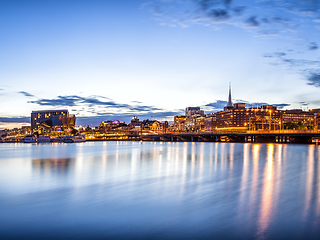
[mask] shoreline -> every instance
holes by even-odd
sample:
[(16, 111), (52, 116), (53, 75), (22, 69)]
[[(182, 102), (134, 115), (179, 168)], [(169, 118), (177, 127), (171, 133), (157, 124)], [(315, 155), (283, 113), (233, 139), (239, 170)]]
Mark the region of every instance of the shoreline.
[[(226, 142), (249, 143), (286, 143), (295, 144), (299, 143), (304, 144), (320, 144), (320, 133), (314, 131), (306, 132), (299, 131), (295, 132), (275, 132), (261, 132), (239, 133), (186, 133), (164, 134), (160, 134), (140, 135), (136, 134), (126, 135), (119, 135), (105, 136), (98, 138), (88, 138), (85, 140), (90, 142), (96, 141), (142, 141), (165, 142)], [(23, 142), (23, 137), (16, 138), (12, 137), (13, 138), (2, 138), (0, 143), (12, 143)]]

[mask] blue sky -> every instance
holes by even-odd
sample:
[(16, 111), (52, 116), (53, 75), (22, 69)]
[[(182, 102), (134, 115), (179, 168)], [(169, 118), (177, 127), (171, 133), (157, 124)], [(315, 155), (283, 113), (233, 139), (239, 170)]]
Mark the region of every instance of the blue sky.
[(77, 115), (77, 124), (91, 124), (96, 125), (102, 120), (120, 119), (128, 122), (133, 115), (138, 115), (140, 119), (149, 118), (164, 120), (172, 120), (174, 115), (183, 113), (186, 106), (201, 106), (207, 113), (222, 109), (227, 99), (229, 81), (232, 85), (233, 102), (241, 101), (250, 104), (266, 103), (275, 104), (284, 109), (301, 108), (320, 108), (319, 90), (320, 84), (320, 59), (319, 55), (320, 33), (320, 0), (258, 0), (254, 1), (228, 0), (154, 0), (62, 1), (11, 1), (0, 0), (0, 121), (4, 127), (6, 122), (26, 122), (32, 110), (57, 109), (66, 109)]

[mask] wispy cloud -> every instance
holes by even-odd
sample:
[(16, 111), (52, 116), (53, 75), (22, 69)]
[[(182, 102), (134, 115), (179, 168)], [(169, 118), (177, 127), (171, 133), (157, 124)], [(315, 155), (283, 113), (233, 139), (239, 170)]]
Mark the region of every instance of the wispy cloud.
[(316, 87), (320, 87), (320, 72), (311, 72), (310, 74), (309, 72), (308, 79), (307, 77), (308, 83), (306, 84), (311, 85)]
[(288, 107), (292, 104), (284, 103), (280, 103), (282, 104), (273, 104), (271, 105), (275, 106), (279, 109), (285, 109), (283, 108)]
[(119, 103), (110, 99), (106, 97), (96, 95), (87, 97), (83, 96), (75, 95), (68, 95), (64, 96), (58, 96), (54, 98), (42, 98), (34, 100), (28, 102), (40, 106), (48, 106), (56, 108), (62, 107), (71, 108), (73, 113), (82, 116), (118, 116), (122, 117), (137, 115), (146, 115), (164, 117), (173, 117), (175, 113), (179, 112), (181, 114), (180, 110), (175, 110), (173, 111), (153, 106), (145, 105), (141, 104), (141, 102), (133, 101), (132, 100), (132, 104), (123, 103)]
[(246, 20), (245, 23), (246, 24), (249, 26), (254, 27), (258, 27), (260, 25), (258, 21), (256, 16), (252, 16)]
[[(286, 103), (280, 103), (272, 104), (264, 102), (251, 102), (244, 100), (237, 99), (234, 103), (245, 103), (245, 104), (247, 108), (254, 107), (260, 107), (263, 105), (271, 105), (275, 106), (279, 109), (285, 109), (283, 108), (288, 107), (292, 104)], [(208, 111), (222, 111), (227, 104), (227, 101), (219, 100), (217, 100), (215, 101), (204, 105), (203, 108)]]
[(315, 42), (310, 42), (309, 49), (310, 50), (317, 50), (319, 48), (317, 43)]
[[(268, 36), (284, 35), (295, 39), (299, 38), (302, 42), (307, 40), (300, 36), (308, 34), (313, 26), (316, 31), (315, 23), (319, 22), (320, 8), (320, 4), (319, 0), (308, 1), (296, 0), (280, 0), (274, 1), (270, 0), (248, 1), (218, 0), (172, 0), (168, 1), (158, 0), (153, 0), (143, 4), (142, 8), (148, 10), (160, 24), (175, 27), (187, 27), (195, 24), (213, 28), (217, 28), (217, 26), (230, 25), (248, 30), (254, 32), (255, 36), (259, 35), (263, 36), (270, 35)], [(314, 39), (311, 43), (310, 50), (314, 50), (318, 47)], [(309, 41), (304, 44), (309, 45)]]
[[(133, 117), (133, 116), (137, 116), (141, 121), (147, 119), (159, 120), (161, 121), (168, 120), (172, 120), (174, 115), (180, 115), (184, 114), (182, 109), (178, 111), (149, 112), (138, 113), (132, 114), (134, 113), (100, 113), (95, 116), (77, 116), (76, 120), (76, 124), (79, 125), (89, 125), (98, 126), (103, 121), (112, 120), (116, 120), (125, 121), (126, 123), (130, 123), (130, 122)], [(7, 123), (30, 123), (30, 117), (0, 117), (0, 122)]]
[(16, 122), (20, 123), (25, 122), (30, 122), (30, 117), (0, 117), (0, 122), (8, 122), (8, 123), (12, 122)]
[(179, 111), (167, 111), (159, 112), (135, 113), (137, 114), (127, 113), (120, 114), (114, 113), (102, 114), (102, 113), (96, 116), (82, 117), (77, 117), (77, 125), (90, 125), (97, 126), (102, 122), (100, 121), (112, 120), (116, 120), (125, 121), (126, 123), (130, 123), (130, 122), (133, 117), (133, 116), (137, 116), (140, 120), (141, 121), (146, 119), (161, 120), (159, 121), (169, 120), (167, 121), (172, 120), (174, 116), (178, 115), (182, 115), (184, 114), (183, 110)]
[(227, 101), (221, 100), (216, 100), (216, 101), (209, 103), (205, 105), (204, 106), (205, 110), (210, 111), (219, 111), (223, 110), (223, 108), (227, 105)]
[(306, 102), (297, 102), (301, 105), (304, 106), (308, 106), (310, 104)]
[(274, 66), (282, 65), (287, 66), (290, 72), (295, 71), (303, 76), (303, 77), (308, 85), (311, 85), (316, 87), (320, 87), (319, 77), (320, 75), (319, 69), (320, 67), (320, 60), (299, 59), (289, 58), (287, 53), (283, 52), (275, 52), (271, 54), (265, 54), (264, 57), (267, 58), (271, 59), (270, 64)]
[(136, 111), (161, 111), (162, 109), (151, 106), (141, 105), (136, 105), (124, 104), (118, 103), (112, 100), (106, 101), (101, 100), (101, 96), (94, 96), (84, 97), (76, 95), (70, 95), (66, 96), (59, 96), (55, 98), (50, 99), (46, 99), (44, 98), (28, 102), (31, 103), (37, 104), (43, 106), (58, 106), (69, 107), (80, 106), (85, 105), (89, 107), (94, 107), (99, 106), (116, 108), (129, 110)]
[(19, 91), (18, 93), (22, 94), (27, 97), (36, 97), (34, 95), (24, 91)]
[(29, 101), (29, 103), (32, 103), (40, 105), (51, 106), (76, 106), (81, 99), (82, 98), (77, 96), (73, 95), (75, 96), (58, 96), (57, 98), (53, 99), (40, 99), (32, 101)]

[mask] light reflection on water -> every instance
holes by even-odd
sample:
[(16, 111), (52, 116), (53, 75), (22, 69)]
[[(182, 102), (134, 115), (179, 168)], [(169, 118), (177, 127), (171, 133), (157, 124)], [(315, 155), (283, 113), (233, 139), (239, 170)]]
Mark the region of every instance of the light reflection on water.
[(82, 239), (91, 238), (160, 238), (182, 238), (186, 239), (223, 238), (254, 239), (317, 238), (320, 234), (320, 161), (319, 146), (307, 145), (220, 143), (112, 142), (89, 142), (76, 144), (0, 144), (0, 238), (28, 238), (32, 239), (53, 238), (67, 239), (74, 238)]

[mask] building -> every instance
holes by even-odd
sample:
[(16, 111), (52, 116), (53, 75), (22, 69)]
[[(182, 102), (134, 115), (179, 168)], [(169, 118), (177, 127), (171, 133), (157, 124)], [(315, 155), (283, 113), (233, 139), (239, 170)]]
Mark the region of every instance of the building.
[(125, 122), (117, 120), (110, 120), (108, 121), (102, 121), (100, 125), (100, 127), (99, 127), (101, 132), (113, 131), (119, 129), (121, 127), (128, 126), (125, 123)]
[(244, 103), (240, 104), (234, 104), (232, 109), (216, 113), (216, 124), (218, 129), (223, 129), (222, 128), (230, 130), (275, 130), (279, 129), (282, 121), (282, 112), (275, 107), (271, 105), (264, 105), (260, 108), (254, 108), (246, 109)]
[(75, 115), (69, 115), (69, 114), (68, 110), (43, 110), (41, 111), (32, 111), (31, 116), (31, 130), (34, 131), (45, 131), (50, 130), (54, 128), (61, 127), (69, 128), (70, 127), (74, 127), (76, 119)]
[(201, 107), (187, 107), (185, 110), (185, 116), (187, 117), (191, 117), (197, 114), (202, 115), (204, 114), (204, 111), (199, 108)]
[(320, 109), (310, 109), (309, 112), (312, 112), (314, 115), (314, 125), (315, 123), (314, 129), (315, 129), (319, 130), (320, 128)]
[(214, 113), (208, 113), (210, 114), (206, 114), (204, 122), (205, 131), (215, 131), (216, 129), (216, 114)]
[(301, 109), (294, 109), (290, 110), (287, 110), (283, 112), (282, 117), (283, 129), (290, 129), (301, 130), (314, 129), (315, 125), (317, 125), (315, 119), (315, 111), (309, 110), (311, 111), (304, 111)]
[(137, 116), (134, 116), (129, 124), (130, 127), (133, 128), (141, 128), (142, 123), (138, 118)]
[(245, 109), (245, 103), (235, 103), (234, 105), (233, 103), (233, 108), (231, 109)]
[(174, 130), (177, 131), (185, 131), (186, 129), (186, 127), (185, 123), (188, 118), (188, 117), (181, 115), (177, 115), (179, 116), (174, 116)]
[(150, 131), (154, 122), (158, 122), (155, 120), (151, 120), (147, 119), (142, 121), (141, 126), (142, 130)]
[(154, 132), (162, 132), (163, 130), (163, 125), (162, 123), (158, 121), (154, 121), (150, 126), (150, 130)]
[(186, 121), (184, 123), (185, 127), (187, 132), (193, 132), (204, 131), (205, 129), (205, 115), (201, 114), (196, 114), (191, 117), (188, 117)]

